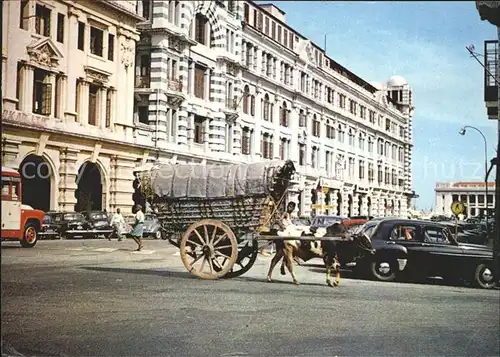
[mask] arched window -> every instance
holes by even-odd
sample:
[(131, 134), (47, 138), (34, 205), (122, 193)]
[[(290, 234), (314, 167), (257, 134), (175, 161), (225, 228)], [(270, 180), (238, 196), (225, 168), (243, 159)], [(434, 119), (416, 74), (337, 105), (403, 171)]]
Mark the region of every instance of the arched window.
[(287, 106), (286, 102), (283, 102), (282, 106), (280, 108), (280, 125), (285, 126), (283, 127), (288, 127), (288, 113)]
[(398, 158), (400, 162), (403, 162), (404, 160), (404, 152), (402, 147), (399, 147), (398, 154)]
[(349, 129), (348, 136), (349, 134), (349, 145), (354, 146), (354, 137), (355, 137), (354, 133), (352, 129)]
[(342, 126), (340, 123), (338, 126), (338, 134), (339, 142), (342, 143), (344, 142), (344, 133), (342, 127)]
[(270, 104), (269, 95), (266, 93), (264, 97), (263, 108), (263, 119), (267, 121), (270, 121)]
[(243, 99), (243, 113), (248, 114), (249, 112), (249, 110), (250, 90), (248, 85), (247, 84), (244, 88)]

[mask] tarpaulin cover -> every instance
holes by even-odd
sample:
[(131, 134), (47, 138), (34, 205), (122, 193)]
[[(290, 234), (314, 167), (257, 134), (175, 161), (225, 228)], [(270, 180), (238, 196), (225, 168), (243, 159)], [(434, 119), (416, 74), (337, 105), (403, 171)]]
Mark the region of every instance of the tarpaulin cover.
[(286, 162), (280, 161), (269, 161), (247, 164), (227, 164), (213, 165), (191, 164), (165, 164), (154, 167), (146, 171), (139, 172), (141, 181), (148, 180), (153, 191), (158, 197), (181, 198), (187, 197), (198, 198), (216, 198), (236, 196), (250, 196), (268, 194), (273, 186), (275, 173), (283, 167)]

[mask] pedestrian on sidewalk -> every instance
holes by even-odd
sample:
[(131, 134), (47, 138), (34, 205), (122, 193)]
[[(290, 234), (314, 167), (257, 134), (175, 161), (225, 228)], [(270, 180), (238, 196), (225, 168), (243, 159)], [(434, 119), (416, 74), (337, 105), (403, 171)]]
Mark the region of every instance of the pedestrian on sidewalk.
[(142, 211), (142, 207), (141, 205), (137, 205), (133, 207), (133, 212), (135, 216), (135, 220), (130, 233), (130, 235), (135, 242), (136, 242), (138, 246), (137, 251), (141, 251), (143, 247), (142, 240), (144, 228), (145, 215)]
[[(118, 241), (122, 241), (123, 236), (125, 232), (125, 222), (124, 218), (121, 213), (120, 208), (117, 208), (116, 212), (113, 216), (111, 222), (111, 224), (114, 230), (114, 232), (117, 236), (118, 237)], [(111, 236), (109, 236), (108, 240), (111, 240)]]

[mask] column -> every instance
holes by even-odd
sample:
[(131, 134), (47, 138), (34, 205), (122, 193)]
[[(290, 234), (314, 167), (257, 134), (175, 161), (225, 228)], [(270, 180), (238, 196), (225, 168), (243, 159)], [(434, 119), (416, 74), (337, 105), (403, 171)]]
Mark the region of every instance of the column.
[(19, 101), (20, 99), (20, 104), (19, 108), (26, 113), (32, 113), (33, 109), (33, 102), (34, 68), (30, 65), (24, 64), (23, 68), (21, 72), (22, 77), (21, 84), (20, 96)]
[(210, 146), (210, 131), (211, 133), (210, 126), (210, 122), (215, 119), (210, 118), (206, 118), (203, 124), (203, 128), (204, 136), (203, 134), (204, 150), (205, 152), (209, 152)]
[(275, 98), (273, 108), (273, 124), (274, 128), (273, 139), (273, 145), (274, 151), (271, 156), (272, 159), (279, 159), (280, 132), (280, 122), (281, 118), (280, 107), (281, 101), (282, 99), (277, 95), (275, 95)]
[(56, 104), (56, 77), (55, 73), (49, 73), (48, 76), (48, 83), (51, 84), (51, 101), (50, 114), (49, 116), (55, 117), (56, 110), (55, 106)]
[(367, 198), (366, 194), (361, 197), (362, 200), (361, 215), (368, 215)]
[(209, 67), (205, 70), (204, 77), (204, 97), (205, 101), (210, 101), (210, 75), (211, 71)]
[(187, 140), (188, 146), (192, 146), (194, 142), (194, 120), (195, 116), (194, 113), (189, 113), (187, 123)]
[(60, 177), (59, 186), (59, 209), (62, 211), (74, 211), (77, 200), (75, 196), (75, 192), (77, 188), (76, 177), (77, 179), (78, 168), (75, 166), (78, 158), (77, 156), (79, 151), (74, 149), (64, 148), (60, 150), (60, 162), (59, 173)]
[[(298, 166), (299, 158), (298, 134), (298, 130), (292, 130), (292, 135), (290, 143), (290, 154), (291, 152), (290, 158), (296, 166)], [(290, 113), (289, 123), (291, 128), (298, 128), (299, 122), (299, 108), (296, 106), (294, 104)]]
[(82, 80), (78, 82), (77, 89), (78, 96), (77, 107), (78, 118), (77, 121), (81, 124), (88, 124), (88, 108), (89, 86), (89, 82)]
[(106, 125), (107, 95), (107, 88), (105, 87), (101, 87), (98, 92), (98, 104), (100, 109), (99, 112), (98, 126), (102, 129), (106, 129)]
[(262, 107), (261, 103), (262, 97), (262, 93), (257, 93), (255, 101), (255, 112), (258, 116), (258, 120), (256, 120), (254, 126), (252, 134), (251, 143), (251, 153), (258, 161), (261, 157), (260, 147), (261, 133), (261, 129), (262, 111)]
[(58, 85), (56, 87), (56, 95), (59, 99), (57, 102), (57, 106), (55, 109), (55, 116), (60, 119), (64, 119), (65, 105), (66, 97), (68, 96), (67, 81), (67, 77), (68, 76), (60, 74), (59, 77), (57, 81)]
[(331, 214), (336, 215), (336, 214), (338, 207), (338, 196), (337, 194), (338, 190), (333, 190), (333, 189), (328, 193), (330, 197), (330, 204), (333, 208), (330, 210)]

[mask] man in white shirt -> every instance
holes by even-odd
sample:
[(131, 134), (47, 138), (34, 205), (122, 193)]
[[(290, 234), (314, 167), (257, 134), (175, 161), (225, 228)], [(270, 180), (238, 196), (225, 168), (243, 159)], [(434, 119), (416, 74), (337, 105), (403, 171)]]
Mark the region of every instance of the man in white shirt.
[[(120, 208), (117, 208), (116, 212), (113, 216), (111, 222), (111, 224), (118, 237), (118, 241), (122, 241), (122, 237), (124, 233), (125, 229), (125, 221), (122, 215), (121, 214)], [(107, 239), (111, 240), (111, 236)]]

